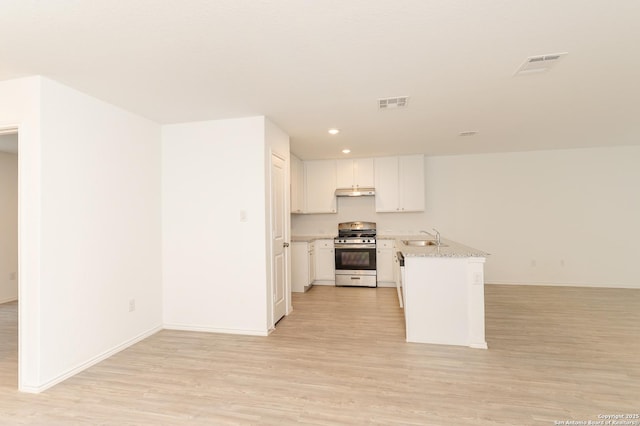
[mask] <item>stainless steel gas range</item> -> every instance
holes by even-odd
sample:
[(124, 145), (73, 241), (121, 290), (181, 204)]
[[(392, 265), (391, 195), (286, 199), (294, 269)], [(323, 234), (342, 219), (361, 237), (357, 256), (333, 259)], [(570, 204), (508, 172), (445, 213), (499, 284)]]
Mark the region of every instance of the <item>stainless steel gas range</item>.
[(376, 260), (376, 223), (372, 222), (345, 222), (338, 225), (339, 236), (334, 240), (335, 256), (336, 286), (344, 286), (377, 287)]

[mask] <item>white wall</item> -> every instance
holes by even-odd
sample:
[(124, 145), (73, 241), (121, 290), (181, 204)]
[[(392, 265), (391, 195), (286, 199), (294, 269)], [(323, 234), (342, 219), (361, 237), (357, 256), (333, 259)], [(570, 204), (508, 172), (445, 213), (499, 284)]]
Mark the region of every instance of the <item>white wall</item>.
[[(158, 125), (40, 76), (0, 82), (0, 128), (19, 127), (19, 143), (19, 386), (22, 391), (39, 392), (161, 327), (160, 240), (160, 129)], [(136, 298), (136, 311), (128, 313), (130, 298)]]
[(374, 213), (373, 198), (339, 199), (337, 215), (293, 215), (292, 234), (334, 234), (338, 222), (354, 220), (375, 220), (381, 233), (409, 233), (437, 227), (443, 236), (492, 253), (486, 264), (486, 282), (494, 283), (550, 284), (640, 288), (640, 276), (634, 267), (640, 253), (636, 245), (640, 238), (640, 198), (637, 191), (640, 186), (640, 147), (601, 148), (437, 157), (429, 157), (425, 159), (426, 211), (422, 213)]
[[(161, 280), (161, 173), (160, 126), (152, 122), (47, 79), (43, 79), (41, 105), (41, 161), (42, 187), (40, 316), (41, 320), (41, 353), (39, 385), (44, 387), (159, 329), (162, 325)], [(135, 298), (135, 311), (129, 313), (129, 301)]]
[[(264, 335), (268, 332), (267, 311), (265, 185), (265, 117), (211, 121), (162, 126), (163, 170), (163, 262), (164, 324), (169, 328)], [(241, 211), (246, 213), (246, 222), (241, 221)]]
[(17, 279), (18, 265), (18, 155), (0, 152), (0, 304), (18, 299), (18, 283)]

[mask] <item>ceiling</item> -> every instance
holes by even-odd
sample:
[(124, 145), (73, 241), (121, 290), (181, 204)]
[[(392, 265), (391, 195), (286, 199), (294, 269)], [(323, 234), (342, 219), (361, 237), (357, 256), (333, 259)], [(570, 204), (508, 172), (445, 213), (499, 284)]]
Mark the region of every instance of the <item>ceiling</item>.
[[(291, 150), (303, 159), (339, 158), (343, 148), (350, 148), (353, 157), (418, 153), (440, 155), (640, 144), (640, 57), (637, 46), (640, 39), (640, 3), (636, 0), (474, 0), (214, 0), (130, 0), (125, 2), (106, 0), (2, 0), (0, 10), (0, 80), (41, 74), (163, 124), (203, 120), (266, 115), (291, 136)], [(549, 72), (513, 76), (528, 56), (568, 52)], [(408, 108), (378, 112), (377, 98), (409, 95)], [(342, 131), (334, 137), (326, 132), (333, 126)], [(464, 131), (477, 131), (476, 136), (458, 136)]]

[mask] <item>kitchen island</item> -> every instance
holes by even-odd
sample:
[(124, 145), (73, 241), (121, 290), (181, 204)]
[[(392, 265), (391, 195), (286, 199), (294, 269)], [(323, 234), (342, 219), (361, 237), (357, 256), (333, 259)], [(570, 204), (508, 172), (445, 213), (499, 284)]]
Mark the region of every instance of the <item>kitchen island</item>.
[[(404, 258), (404, 271), (402, 275), (402, 288), (401, 295), (403, 299), (406, 327), (406, 340), (410, 342), (457, 345), (486, 349), (484, 305), (484, 263), (488, 254), (452, 241), (443, 239), (440, 244), (414, 236), (396, 239), (396, 246)], [(425, 246), (413, 245), (422, 243), (415, 241), (423, 241)]]

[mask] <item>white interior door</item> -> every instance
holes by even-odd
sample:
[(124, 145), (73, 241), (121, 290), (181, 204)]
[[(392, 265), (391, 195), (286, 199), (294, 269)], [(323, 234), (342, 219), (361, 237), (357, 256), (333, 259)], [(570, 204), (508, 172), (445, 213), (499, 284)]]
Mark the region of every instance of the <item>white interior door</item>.
[(286, 237), (285, 174), (285, 160), (272, 153), (271, 160), (271, 224), (272, 248), (272, 275), (273, 325), (286, 314), (286, 291), (287, 287), (286, 260), (286, 252), (288, 245)]

